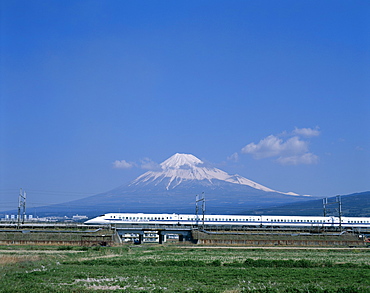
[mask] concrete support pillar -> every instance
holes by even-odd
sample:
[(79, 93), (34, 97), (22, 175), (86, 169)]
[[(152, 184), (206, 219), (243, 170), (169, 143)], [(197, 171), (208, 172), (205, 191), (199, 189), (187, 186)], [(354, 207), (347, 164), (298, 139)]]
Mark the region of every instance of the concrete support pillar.
[(159, 240), (159, 244), (162, 244), (166, 242), (166, 234), (162, 234), (162, 232), (160, 231), (158, 231)]
[(161, 232), (162, 231), (158, 231), (159, 243), (160, 244), (164, 243), (163, 242), (163, 236)]

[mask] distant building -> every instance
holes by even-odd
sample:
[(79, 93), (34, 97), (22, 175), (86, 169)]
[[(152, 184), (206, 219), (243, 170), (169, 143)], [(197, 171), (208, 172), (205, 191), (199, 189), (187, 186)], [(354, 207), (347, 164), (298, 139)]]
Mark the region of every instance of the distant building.
[(88, 218), (87, 216), (83, 215), (77, 215), (79, 214), (75, 215), (72, 217), (73, 222), (74, 221), (78, 221), (87, 220)]

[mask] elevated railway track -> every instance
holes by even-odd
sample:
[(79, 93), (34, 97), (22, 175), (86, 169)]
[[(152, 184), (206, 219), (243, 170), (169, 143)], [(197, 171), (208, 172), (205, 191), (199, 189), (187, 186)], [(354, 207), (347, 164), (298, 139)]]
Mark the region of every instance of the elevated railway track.
[(86, 225), (79, 223), (33, 223), (18, 224), (12, 223), (0, 223), (0, 244), (18, 244), (87, 246), (98, 245), (121, 245), (125, 243), (134, 243), (139, 244), (147, 242), (162, 244), (169, 240), (182, 242), (187, 241), (203, 245), (232, 245), (255, 246), (318, 246), (365, 247), (370, 244), (368, 240), (369, 232), (358, 229), (335, 230), (331, 229), (321, 229), (306, 227), (249, 227), (214, 225), (205, 226), (193, 225), (169, 225), (147, 224), (134, 224)]

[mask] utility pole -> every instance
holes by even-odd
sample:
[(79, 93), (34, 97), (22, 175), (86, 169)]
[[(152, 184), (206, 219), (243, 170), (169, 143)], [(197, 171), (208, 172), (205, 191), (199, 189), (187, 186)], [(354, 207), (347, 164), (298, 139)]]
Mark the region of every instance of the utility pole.
[(204, 223), (205, 207), (205, 195), (203, 191), (202, 194), (202, 198), (199, 198), (199, 195), (196, 195), (196, 223), (198, 226), (199, 222), (199, 211), (198, 202), (202, 202), (202, 227), (204, 230)]
[(326, 206), (328, 203), (327, 198), (323, 198), (323, 212), (325, 218), (327, 213), (326, 212)]
[(341, 196), (339, 195), (337, 195), (336, 200), (337, 204), (338, 202), (338, 207), (339, 221), (340, 231), (342, 231), (342, 207)]
[[(22, 188), (20, 188), (18, 210), (18, 228), (20, 227), (21, 219), (22, 217), (22, 224), (24, 224), (26, 212), (26, 192), (23, 193), (22, 190)], [(21, 211), (22, 209), (22, 213)]]
[(328, 198), (324, 198), (323, 201), (323, 207), (324, 217), (326, 217), (328, 212), (327, 210), (327, 206), (331, 204), (338, 204), (338, 208), (337, 210), (338, 214), (339, 222), (340, 231), (342, 231), (342, 207), (341, 196), (339, 195), (336, 196), (336, 200), (337, 201), (328, 203)]

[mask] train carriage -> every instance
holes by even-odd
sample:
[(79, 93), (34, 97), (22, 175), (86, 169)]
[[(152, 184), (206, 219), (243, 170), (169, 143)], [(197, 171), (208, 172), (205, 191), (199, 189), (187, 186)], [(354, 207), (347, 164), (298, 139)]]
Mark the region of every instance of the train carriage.
[(89, 220), (84, 224), (107, 224), (154, 225), (187, 225), (192, 226), (196, 225), (215, 226), (231, 226), (254, 227), (274, 227), (278, 228), (297, 227), (314, 227), (337, 228), (341, 227), (349, 229), (356, 228), (370, 228), (370, 217), (337, 217), (329, 216), (325, 217), (321, 216), (280, 216), (262, 215), (258, 216), (254, 215), (207, 215), (183, 214), (157, 214), (135, 213), (108, 213)]

